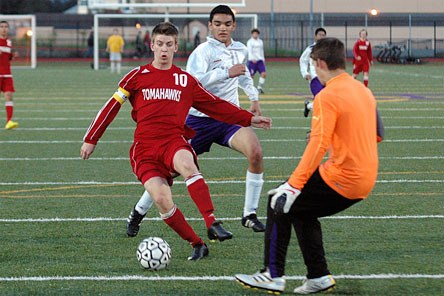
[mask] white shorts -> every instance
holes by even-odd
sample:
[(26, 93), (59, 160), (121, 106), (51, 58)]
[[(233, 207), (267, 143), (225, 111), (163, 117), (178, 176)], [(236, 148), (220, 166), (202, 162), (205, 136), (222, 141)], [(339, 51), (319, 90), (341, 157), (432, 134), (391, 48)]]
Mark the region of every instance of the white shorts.
[(121, 53), (119, 52), (110, 52), (110, 61), (121, 61), (122, 59)]

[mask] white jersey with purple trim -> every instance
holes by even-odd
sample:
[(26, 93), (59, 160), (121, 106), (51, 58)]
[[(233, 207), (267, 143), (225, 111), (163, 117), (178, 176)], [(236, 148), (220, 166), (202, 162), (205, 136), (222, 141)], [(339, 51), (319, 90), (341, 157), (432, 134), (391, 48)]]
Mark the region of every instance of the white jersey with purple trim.
[[(228, 46), (211, 37), (207, 37), (207, 41), (199, 45), (190, 55), (187, 62), (186, 71), (196, 77), (205, 88), (213, 94), (237, 106), (241, 105), (239, 104), (238, 86), (242, 88), (251, 101), (258, 101), (258, 91), (254, 86), (253, 81), (246, 66), (246, 74), (231, 79), (228, 72), (229, 68), (236, 64), (246, 64), (247, 60), (248, 51), (246, 46), (240, 42), (234, 41)], [(204, 117), (208, 115), (206, 115), (193, 108), (188, 113), (195, 116)]]
[(311, 77), (311, 79), (313, 79), (317, 76), (313, 61), (310, 56), (313, 48), (316, 43), (313, 43), (313, 44), (307, 47), (304, 51), (300, 57), (299, 61), (300, 65), (300, 69), (302, 77), (305, 78), (305, 76), (309, 74)]
[(263, 42), (260, 38), (256, 39), (252, 37), (247, 41), (248, 55), (248, 60), (250, 61), (254, 60), (256, 61), (260, 60), (265, 61), (263, 45)]

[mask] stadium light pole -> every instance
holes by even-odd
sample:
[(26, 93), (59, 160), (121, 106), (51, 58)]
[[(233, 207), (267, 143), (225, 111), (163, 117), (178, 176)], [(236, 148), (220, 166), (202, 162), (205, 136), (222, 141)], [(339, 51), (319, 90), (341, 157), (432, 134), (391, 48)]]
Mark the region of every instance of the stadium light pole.
[(311, 0), (310, 3), (310, 20), (309, 18), (310, 26), (310, 33), (313, 39), (314, 34), (313, 21), (313, 0)]

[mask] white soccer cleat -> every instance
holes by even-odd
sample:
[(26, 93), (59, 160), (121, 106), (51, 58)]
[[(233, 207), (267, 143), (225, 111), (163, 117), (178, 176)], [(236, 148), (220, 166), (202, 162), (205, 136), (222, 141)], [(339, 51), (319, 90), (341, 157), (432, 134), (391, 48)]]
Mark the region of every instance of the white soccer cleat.
[(252, 275), (240, 274), (236, 274), (235, 277), (238, 282), (244, 286), (248, 287), (248, 288), (265, 290), (269, 293), (279, 295), (285, 290), (285, 280), (283, 277), (271, 278), (270, 273), (266, 270), (262, 271), (256, 273)]
[(336, 283), (332, 275), (327, 275), (322, 277), (313, 279), (304, 279), (303, 283), (301, 286), (294, 289), (294, 293), (299, 294), (308, 294), (322, 292), (329, 292), (333, 291), (336, 285)]

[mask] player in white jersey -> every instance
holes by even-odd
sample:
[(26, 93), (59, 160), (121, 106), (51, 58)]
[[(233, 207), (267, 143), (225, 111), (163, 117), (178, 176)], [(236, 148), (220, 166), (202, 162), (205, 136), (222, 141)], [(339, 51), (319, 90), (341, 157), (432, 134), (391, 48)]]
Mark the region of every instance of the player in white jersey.
[(259, 37), (260, 31), (256, 28), (251, 31), (251, 38), (247, 41), (248, 55), (248, 68), (251, 76), (254, 77), (255, 73), (259, 72), (260, 75), (257, 88), (260, 93), (264, 93), (263, 88), (267, 74), (266, 73), (265, 59), (264, 52), (263, 41)]
[[(325, 37), (326, 37), (326, 30), (323, 28), (318, 28), (315, 30), (315, 34), (314, 38), (315, 42), (306, 48), (301, 56), (299, 60), (300, 64), (300, 71), (303, 78), (310, 82), (310, 88), (313, 95), (314, 96), (324, 87), (321, 83), (317, 77), (316, 71), (312, 60), (310, 57), (312, 50), (317, 41)], [(310, 111), (313, 107), (313, 103), (307, 100), (305, 103), (304, 116), (307, 117)]]
[[(232, 10), (227, 5), (219, 5), (211, 11), (208, 26), (212, 35), (195, 49), (190, 56), (187, 63), (187, 72), (195, 76), (209, 92), (239, 106), (238, 86), (242, 88), (249, 98), (251, 102), (250, 110), (257, 115), (261, 114), (257, 90), (245, 64), (247, 59), (247, 49), (245, 45), (239, 42), (232, 40), (231, 36), (236, 27), (235, 16)], [(265, 232), (265, 226), (257, 218), (256, 212), (258, 207), (263, 184), (263, 161), (262, 148), (256, 135), (252, 129), (223, 123), (195, 110), (191, 109), (187, 119), (186, 124), (197, 133), (189, 142), (197, 154), (208, 152), (213, 143), (233, 149), (245, 155), (249, 163), (246, 175), (246, 189), (243, 213), (241, 221), (243, 226), (252, 229), (256, 232)], [(134, 236), (138, 233), (140, 223), (152, 204), (152, 199), (146, 191), (133, 209), (128, 219), (127, 230), (128, 236)]]

